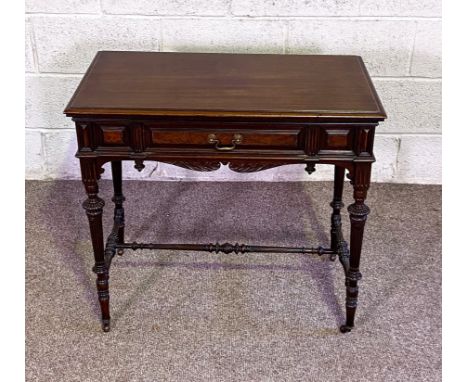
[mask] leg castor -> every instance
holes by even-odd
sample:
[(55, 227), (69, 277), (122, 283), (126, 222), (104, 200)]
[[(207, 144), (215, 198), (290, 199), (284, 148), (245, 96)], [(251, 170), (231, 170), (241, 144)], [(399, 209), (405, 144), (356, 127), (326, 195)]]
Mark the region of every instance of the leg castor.
[(102, 320), (102, 328), (103, 332), (109, 332), (110, 330), (110, 320)]
[(352, 327), (346, 325), (342, 325), (341, 327), (340, 325), (340, 332), (343, 333), (347, 333), (351, 331)]
[(121, 248), (117, 250), (117, 255), (122, 256), (124, 254), (124, 250), (125, 249)]

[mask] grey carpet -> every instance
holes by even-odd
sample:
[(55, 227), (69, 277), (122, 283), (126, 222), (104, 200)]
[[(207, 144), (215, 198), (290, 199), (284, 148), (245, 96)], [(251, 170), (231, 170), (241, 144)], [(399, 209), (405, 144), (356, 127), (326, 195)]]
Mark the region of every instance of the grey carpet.
[[(80, 204), (85, 195), (79, 181), (28, 182), (26, 186), (26, 373), (28, 381), (243, 381), (441, 381), (441, 186), (374, 184), (369, 193), (368, 204), (371, 210), (366, 229), (361, 268), (363, 276), (355, 330), (347, 335), (339, 334), (338, 327), (344, 320), (344, 276), (340, 265), (305, 255), (259, 254), (236, 255), (142, 251), (127, 251), (123, 257), (115, 257), (111, 271), (111, 304), (112, 328), (110, 333), (100, 332), (91, 245), (86, 218)], [(332, 183), (165, 183), (126, 181), (124, 185), (126, 200), (127, 240), (171, 242), (204, 242), (224, 241), (278, 245), (327, 244)], [(111, 183), (102, 180), (101, 194), (106, 201), (105, 218), (106, 237), (111, 225)], [(346, 184), (346, 204), (350, 203), (351, 188)]]

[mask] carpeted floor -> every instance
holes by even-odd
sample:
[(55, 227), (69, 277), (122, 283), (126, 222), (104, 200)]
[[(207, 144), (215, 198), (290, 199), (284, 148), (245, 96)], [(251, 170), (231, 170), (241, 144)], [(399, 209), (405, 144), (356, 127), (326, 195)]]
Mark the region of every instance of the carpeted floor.
[[(127, 251), (124, 256), (115, 258), (111, 270), (111, 333), (101, 333), (94, 277), (91, 271), (93, 260), (86, 216), (80, 205), (85, 192), (79, 181), (30, 182), (26, 183), (26, 373), (28, 381), (202, 381), (206, 382), (241, 381), (327, 381), (441, 381), (441, 186), (374, 184), (369, 193), (368, 204), (371, 210), (366, 229), (361, 268), (363, 274), (355, 330), (343, 336), (337, 329), (344, 319), (344, 275), (340, 264), (304, 255), (260, 254), (236, 255), (142, 251)], [(293, 245), (327, 244), (332, 183), (195, 183), (126, 181), (124, 185), (126, 200), (127, 240), (170, 242), (236, 242), (250, 244)], [(110, 230), (112, 213), (111, 182), (102, 181), (101, 194), (105, 201), (105, 236)], [(346, 184), (346, 204), (350, 203), (351, 188)]]

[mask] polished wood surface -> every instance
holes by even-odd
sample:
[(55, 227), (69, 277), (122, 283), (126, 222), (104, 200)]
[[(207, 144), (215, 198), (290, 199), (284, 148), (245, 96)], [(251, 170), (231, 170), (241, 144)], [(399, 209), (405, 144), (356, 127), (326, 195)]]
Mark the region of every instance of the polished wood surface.
[(65, 113), (70, 116), (87, 115), (147, 115), (236, 116), (240, 117), (283, 116), (331, 118), (348, 118), (352, 116), (359, 119), (382, 120), (386, 115), (360, 56), (292, 55), (241, 54), (121, 52), (99, 51), (75, 94), (66, 108)]
[[(95, 262), (94, 268), (104, 331), (110, 331), (110, 313), (109, 272), (113, 257), (129, 249), (182, 250), (235, 253), (264, 252), (314, 254), (340, 260), (345, 273), (346, 299), (346, 323), (339, 328), (343, 333), (353, 329), (358, 299), (358, 283), (361, 278), (359, 267), (365, 223), (370, 210), (365, 203), (370, 182), (375, 131), (379, 122), (385, 118), (385, 113), (361, 59), (355, 56), (295, 56), (116, 52), (99, 52), (65, 111), (75, 122), (82, 179), (87, 195), (83, 205), (88, 217)], [(329, 246), (307, 247), (262, 246), (236, 243), (130, 243), (125, 241), (124, 197), (122, 187), (122, 163), (125, 159), (133, 161), (138, 172), (145, 167), (144, 161), (158, 161), (197, 171), (213, 171), (227, 164), (232, 171), (244, 173), (258, 171), (289, 164), (302, 164), (308, 174), (313, 174), (316, 165), (334, 165), (335, 171)], [(102, 218), (105, 202), (99, 195), (99, 181), (104, 164), (111, 162), (114, 191), (114, 224), (111, 232), (104, 243)], [(352, 184), (354, 201), (348, 208), (350, 219), (350, 248), (343, 235), (341, 217), (343, 187), (345, 172)]]

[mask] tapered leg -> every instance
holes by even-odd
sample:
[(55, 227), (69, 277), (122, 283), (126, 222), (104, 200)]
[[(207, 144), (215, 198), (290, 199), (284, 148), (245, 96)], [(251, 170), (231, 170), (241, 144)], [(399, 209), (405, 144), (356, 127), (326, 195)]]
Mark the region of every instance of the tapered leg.
[(358, 282), (362, 276), (359, 269), (361, 252), (365, 223), (370, 210), (364, 203), (370, 183), (371, 163), (361, 163), (355, 165), (354, 170), (351, 176), (351, 183), (354, 189), (353, 195), (354, 199), (354, 203), (349, 206), (348, 210), (350, 217), (351, 228), (349, 269), (347, 271), (345, 284), (346, 286), (346, 324), (340, 327), (341, 332), (345, 333), (350, 331), (354, 325), (355, 314), (358, 302)]
[[(125, 221), (123, 203), (125, 199), (122, 192), (122, 161), (112, 161), (111, 163), (113, 184), (114, 191), (114, 195), (112, 199), (115, 205), (114, 212), (114, 223), (118, 225), (118, 243), (120, 244), (124, 243), (124, 233)], [(123, 249), (118, 249), (117, 254), (122, 256), (123, 252)]]
[[(331, 229), (330, 233), (331, 239), (331, 249), (335, 251), (335, 254), (338, 250), (338, 230), (341, 229), (341, 215), (340, 213), (341, 209), (344, 205), (342, 201), (345, 168), (340, 166), (335, 165), (334, 174), (334, 188), (333, 199), (330, 205), (333, 209), (331, 217)], [(335, 255), (332, 258), (333, 261), (335, 259)]]
[(99, 169), (94, 161), (89, 159), (81, 159), (80, 162), (82, 174), (82, 178), (88, 198), (82, 203), (88, 217), (95, 261), (93, 269), (97, 276), (96, 282), (98, 295), (102, 316), (102, 327), (103, 331), (108, 332), (110, 328), (109, 297), (109, 276), (108, 267), (105, 260), (104, 253), (104, 248), (102, 218), (103, 208), (105, 203), (102, 199), (98, 197), (98, 189)]

